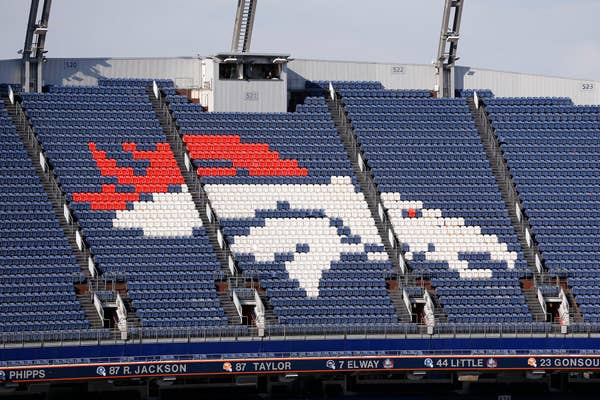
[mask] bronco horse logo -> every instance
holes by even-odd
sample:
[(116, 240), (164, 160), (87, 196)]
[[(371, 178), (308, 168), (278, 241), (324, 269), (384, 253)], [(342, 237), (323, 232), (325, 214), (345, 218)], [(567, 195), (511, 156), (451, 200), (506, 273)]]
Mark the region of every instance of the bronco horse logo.
[[(92, 210), (116, 211), (116, 217), (112, 220), (114, 228), (138, 228), (143, 230), (144, 236), (153, 237), (193, 236), (193, 229), (203, 225), (168, 143), (156, 143), (156, 150), (143, 151), (137, 150), (137, 143), (122, 143), (123, 151), (131, 153), (134, 160), (145, 160), (150, 162), (145, 175), (136, 175), (133, 167), (118, 166), (117, 161), (107, 157), (106, 151), (98, 149), (97, 143), (90, 142), (88, 146), (102, 176), (115, 177), (118, 185), (132, 185), (135, 192), (128, 193), (118, 192), (116, 184), (103, 184), (101, 192), (73, 193), (73, 202), (88, 202)], [(152, 198), (143, 200), (141, 194), (147, 194)]]

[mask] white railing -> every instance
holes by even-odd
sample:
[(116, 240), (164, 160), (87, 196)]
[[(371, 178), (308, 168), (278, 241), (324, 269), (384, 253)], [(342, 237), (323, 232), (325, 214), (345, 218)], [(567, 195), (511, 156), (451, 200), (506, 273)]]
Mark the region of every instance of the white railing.
[(83, 251), (84, 247), (84, 244), (83, 239), (78, 229), (75, 233), (76, 244), (77, 244), (79, 250), (82, 251)]
[(242, 324), (243, 312), (241, 303), (237, 294), (234, 289), (234, 291), (232, 291), (232, 300), (235, 307), (239, 315), (240, 321)]
[(265, 308), (261, 298), (256, 288), (254, 291), (255, 309), (254, 308), (255, 314), (255, 318), (256, 325), (258, 329), (258, 336), (263, 338), (265, 331)]
[(538, 287), (537, 292), (537, 296), (544, 314), (545, 315), (547, 315), (547, 308), (546, 304), (545, 299), (540, 289)]
[(359, 154), (357, 154), (358, 164), (361, 171), (364, 171), (365, 169), (365, 164), (363, 159), (361, 155)]
[(128, 335), (127, 326), (128, 328), (127, 319), (127, 310), (123, 301), (119, 293), (117, 292), (115, 301), (117, 308), (117, 327), (121, 333), (121, 339), (126, 340)]
[(206, 207), (206, 215), (209, 222), (212, 223), (213, 221), (213, 214), (210, 206), (207, 202)]
[(191, 162), (189, 157), (187, 153), (184, 153), (184, 163), (187, 170), (187, 171), (191, 171)]
[(116, 297), (115, 304), (116, 302), (118, 316), (122, 319), (127, 319), (127, 310), (123, 300), (119, 293), (117, 291)]
[(536, 253), (535, 256), (535, 265), (538, 272), (539, 273), (541, 274), (542, 272), (542, 264), (538, 253)]
[[(526, 228), (525, 231), (525, 236), (527, 244), (530, 248), (532, 245), (532, 239), (531, 234), (529, 228)], [(538, 272), (540, 272), (539, 270)]]
[(156, 99), (159, 99), (159, 91), (157, 83), (153, 79), (152, 89)]
[(93, 304), (100, 317), (101, 320), (104, 324), (104, 309), (101, 301), (95, 292), (93, 295)]
[(67, 205), (68, 204), (63, 204), (63, 214), (66, 220), (69, 224), (72, 222), (71, 218), (71, 214), (69, 209)]
[(489, 144), (491, 153), (493, 154), (490, 160), (497, 168), (500, 175), (499, 178), (504, 182), (503, 186), (506, 190), (507, 202), (514, 205), (514, 209), (518, 222), (515, 226), (523, 235), (527, 235), (526, 230), (529, 229), (530, 242), (521, 244), (524, 248), (526, 244), (532, 250), (535, 255), (535, 268), (538, 273), (542, 273), (543, 269), (541, 252), (535, 239), (534, 232), (521, 206), (520, 198), (514, 182), (509, 170), (506, 160), (502, 154), (502, 149), (487, 111), (484, 99), (478, 99), (479, 105), (476, 116), (483, 125), (483, 133), (485, 141)]
[(220, 229), (217, 228), (216, 232), (217, 234), (217, 239), (220, 249), (223, 249), (224, 245), (224, 242), (223, 235)]
[(329, 82), (329, 91), (330, 97), (333, 101), (334, 100), (336, 99), (336, 95), (335, 90), (332, 84), (332, 82)]
[(435, 308), (432, 300), (428, 292), (425, 289), (423, 297), (424, 301), (425, 299), (425, 304), (423, 309), (424, 313), (425, 324), (427, 325), (427, 332), (430, 336), (434, 333), (435, 321)]
[(233, 277), (237, 275), (236, 270), (235, 262), (231, 254), (229, 254), (228, 257), (228, 267)]
[(404, 288), (402, 291), (402, 295), (404, 304), (406, 307), (409, 314), (410, 315), (412, 315), (412, 310), (410, 298), (406, 290)]
[(479, 98), (476, 91), (474, 91), (474, 103), (476, 108), (478, 109), (479, 107)]
[(403, 274), (407, 274), (407, 266), (405, 261), (401, 253), (398, 253), (398, 258), (399, 264), (401, 271)]
[(46, 172), (48, 171), (48, 167), (45, 156), (44, 156), (43, 152), (40, 152), (39, 155), (39, 162), (41, 167), (44, 172)]
[(567, 333), (568, 326), (570, 326), (570, 316), (569, 303), (566, 295), (562, 287), (559, 294), (559, 298), (561, 299), (561, 303), (559, 307), (559, 312), (561, 328), (561, 333)]
[(92, 257), (90, 256), (88, 256), (88, 269), (92, 277), (96, 277), (97, 275), (97, 271)]

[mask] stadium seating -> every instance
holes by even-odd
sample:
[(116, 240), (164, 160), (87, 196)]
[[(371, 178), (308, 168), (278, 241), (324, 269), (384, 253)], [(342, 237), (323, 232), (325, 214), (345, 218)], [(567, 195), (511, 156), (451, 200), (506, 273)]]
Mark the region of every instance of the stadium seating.
[[(100, 87), (50, 87), (47, 94), (22, 94), (23, 104), (80, 224), (103, 278), (126, 280), (129, 295), (144, 328), (224, 327), (228, 322), (217, 296), (214, 281), (222, 276), (221, 269), (169, 145), (156, 117), (145, 88), (151, 80), (100, 80)], [(172, 335), (170, 329), (161, 329), (159, 335)], [(171, 81), (161, 83), (173, 86)]]
[[(373, 325), (370, 330), (380, 331), (379, 324), (397, 323), (398, 319), (386, 290), (386, 280), (394, 273), (363, 195), (357, 187), (349, 159), (339, 138), (323, 98), (310, 97), (292, 113), (207, 113), (198, 105), (175, 101), (170, 106), (184, 140), (233, 251), (245, 276), (259, 279), (282, 325), (290, 332), (302, 332), (306, 325), (323, 326), (326, 331), (341, 332), (352, 327), (359, 331), (369, 324)], [(173, 90), (164, 92), (173, 99)]]
[[(47, 331), (59, 332), (64, 330), (85, 331), (82, 336), (98, 334), (91, 330), (76, 296), (74, 284), (81, 282), (83, 277), (72, 250), (57, 219), (51, 204), (20, 138), (2, 102), (0, 102), (0, 241), (1, 245), (0, 262), (0, 333), (25, 333), (30, 337), (47, 335)], [(11, 334), (2, 334), (2, 341), (11, 341)], [(23, 341), (24, 335), (13, 335), (15, 340)]]
[(585, 321), (595, 323), (600, 322), (600, 303), (598, 299), (600, 252), (598, 237), (600, 233), (600, 188), (598, 179), (600, 170), (600, 106), (574, 106), (569, 98), (491, 98), (484, 101), (527, 215), (550, 273), (569, 276), (568, 282), (572, 287)]
[(363, 152), (373, 173), (396, 234), (403, 245), (406, 257), (415, 274), (429, 277), (439, 296), (450, 323), (530, 323), (532, 319), (520, 287), (519, 278), (526, 274), (527, 266), (503, 200), (468, 109), (465, 99), (435, 99), (429, 97), (428, 91), (376, 89), (367, 84), (363, 87), (354, 84), (352, 88), (337, 86)]

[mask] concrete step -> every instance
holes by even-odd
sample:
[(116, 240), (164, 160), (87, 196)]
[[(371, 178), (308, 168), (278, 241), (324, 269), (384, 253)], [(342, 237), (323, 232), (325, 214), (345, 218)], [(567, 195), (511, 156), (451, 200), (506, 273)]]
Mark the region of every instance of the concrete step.
[(526, 239), (520, 228), (520, 223), (516, 214), (514, 204), (512, 204), (511, 197), (507, 191), (506, 185), (512, 185), (514, 188), (514, 182), (510, 179), (510, 175), (506, 170), (502, 170), (497, 166), (496, 159), (503, 159), (502, 165), (507, 165), (503, 153), (497, 154), (494, 151), (495, 146), (492, 146), (488, 139), (487, 133), (485, 130), (485, 124), (480, 120), (479, 115), (472, 98), (468, 98), (467, 102), (473, 120), (477, 126), (478, 132), (486, 154), (505, 204), (514, 229), (521, 246), (522, 252), (527, 262), (528, 267), (533, 273), (537, 272), (535, 257), (535, 251), (527, 245)]
[(405, 305), (402, 295), (401, 288), (394, 289), (388, 289), (388, 294), (394, 306), (395, 311), (398, 318), (399, 322), (406, 323), (412, 322), (412, 316), (409, 312)]
[(73, 227), (69, 224), (64, 216), (64, 212), (62, 204), (63, 192), (57, 193), (55, 191), (57, 184), (51, 182), (49, 177), (42, 169), (39, 163), (39, 155), (34, 149), (33, 144), (28, 141), (26, 130), (30, 125), (21, 123), (18, 118), (16, 110), (16, 106), (11, 104), (6, 100), (5, 105), (11, 118), (17, 129), (17, 131), (32, 162), (32, 164), (51, 203), (56, 216), (63, 230), (64, 234), (67, 238), (82, 272), (87, 279), (92, 278), (88, 268), (88, 262), (87, 257), (80, 252), (76, 243)]
[[(361, 192), (362, 192), (371, 212), (373, 219), (376, 223), (379, 233), (383, 243), (392, 263), (400, 275), (400, 266), (391, 243), (389, 241), (387, 232), (382, 223), (377, 224), (377, 222), (380, 222), (376, 203), (381, 201), (379, 198), (379, 193), (375, 193), (376, 201), (372, 201), (373, 197), (367, 192), (369, 187), (376, 187), (373, 176), (369, 173), (360, 170), (356, 156), (356, 151), (363, 155), (361, 148), (354, 148), (351, 141), (346, 132), (342, 127), (341, 119), (339, 118), (335, 103), (328, 97), (326, 97), (326, 102), (329, 110), (348, 156), (353, 168), (354, 174), (357, 178)], [(350, 134), (355, 136), (353, 130)]]
[[(172, 132), (169, 128), (169, 125), (176, 126), (176, 121), (172, 119), (171, 114), (167, 115), (161, 112), (161, 102), (152, 94), (152, 89), (148, 88), (147, 93), (151, 101), (153, 108), (173, 152), (185, 182), (189, 189), (196, 208), (200, 215), (208, 237), (221, 266), (225, 281), (229, 280), (233, 276), (229, 268), (229, 253), (220, 247), (217, 237), (217, 230), (222, 229), (217, 223), (209, 221), (207, 216), (203, 199), (207, 197), (199, 180), (199, 178), (195, 173), (187, 171), (184, 160), (184, 154), (175, 150), (181, 147), (185, 149), (181, 136), (177, 133)], [(223, 308), (231, 311), (232, 307), (237, 316), (237, 312), (231, 298), (226, 294), (219, 292), (219, 297)], [(234, 324), (240, 325), (239, 316)], [(192, 188), (198, 188), (202, 193), (197, 192)], [(229, 317), (230, 325), (233, 320)], [(170, 122), (167, 118), (171, 119)]]
[(226, 316), (228, 317), (229, 325), (240, 325), (240, 317), (235, 306), (232, 301), (231, 297), (230, 297), (228, 292), (219, 292), (218, 295), (220, 302), (221, 306), (224, 311)]
[(82, 307), (85, 314), (86, 319), (90, 322), (90, 327), (93, 329), (99, 328), (103, 328), (103, 321), (101, 321), (100, 317), (91, 299), (90, 298), (89, 294), (80, 295), (77, 295), (77, 298)]
[(537, 293), (537, 289), (534, 287), (522, 290), (524, 296), (529, 310), (535, 322), (546, 322), (547, 320), (546, 314), (544, 312), (538, 298)]

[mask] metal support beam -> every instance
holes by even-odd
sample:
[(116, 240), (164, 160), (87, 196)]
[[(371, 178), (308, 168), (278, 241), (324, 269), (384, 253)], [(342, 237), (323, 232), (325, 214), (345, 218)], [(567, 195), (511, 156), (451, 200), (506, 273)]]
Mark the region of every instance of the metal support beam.
[(233, 53), (248, 52), (250, 48), (251, 39), (257, 2), (259, 0), (238, 0), (237, 11), (235, 21), (231, 50)]
[(52, 0), (44, 0), (41, 16), (38, 23), (38, 13), (40, 0), (31, 0), (30, 11), (24, 46), (22, 52), (22, 79), (23, 91), (27, 92), (34, 91), (41, 92), (43, 83), (43, 64), (45, 61), (45, 40), (47, 31)]
[(436, 81), (436, 87), (439, 97), (454, 97), (455, 93), (455, 63), (458, 59), (457, 54), (457, 50), (460, 32), (460, 26), (463, 8), (464, 0), (445, 0), (445, 4), (442, 22), (437, 58), (435, 67)]

